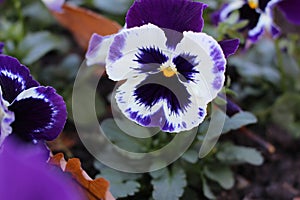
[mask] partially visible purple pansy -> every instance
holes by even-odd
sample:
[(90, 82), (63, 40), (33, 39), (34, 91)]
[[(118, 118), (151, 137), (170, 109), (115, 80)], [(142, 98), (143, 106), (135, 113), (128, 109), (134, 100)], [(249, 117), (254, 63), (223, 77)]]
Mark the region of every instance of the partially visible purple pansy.
[(24, 65), (20, 64), (18, 60), (12, 57), (5, 55), (0, 55), (0, 85), (1, 89), (0, 100), (0, 111), (1, 113), (0, 118), (1, 122), (0, 145), (8, 135), (13, 134), (23, 139), (35, 142), (38, 140), (54, 140), (62, 130), (65, 123), (67, 114), (66, 110), (66, 106), (61, 96), (60, 97), (52, 87), (48, 87), (40, 86), (38, 82), (33, 79), (28, 70)]
[(127, 13), (125, 28), (115, 35), (104, 37), (94, 34), (90, 41), (90, 45), (86, 56), (88, 65), (97, 64), (105, 64), (107, 73), (110, 79), (116, 81), (127, 80), (117, 90), (115, 98), (119, 108), (125, 116), (143, 126), (152, 127), (159, 127), (162, 131), (175, 132), (189, 130), (199, 125), (205, 118), (207, 104), (215, 98), (223, 86), (225, 78), (226, 58), (237, 51), (239, 41), (235, 39), (218, 42), (210, 36), (201, 32), (204, 24), (202, 16), (202, 12), (207, 6), (203, 3), (186, 0), (141, 0), (134, 3)]
[(279, 8), (288, 20), (289, 21), (292, 23), (299, 25), (300, 25), (300, 14), (299, 10), (300, 6), (300, 1), (298, 0), (282, 0), (277, 4)]
[(62, 10), (62, 6), (65, 2), (65, 0), (42, 0), (42, 1), (48, 8), (49, 9), (54, 11), (61, 12)]
[(18, 143), (12, 139), (4, 142), (4, 147), (0, 154), (0, 191), (1, 199), (6, 200), (58, 200), (80, 200), (84, 199), (81, 193), (79, 193), (75, 184), (72, 180), (71, 176), (68, 176), (60, 171), (60, 169), (49, 165), (46, 163), (41, 149), (29, 147), (22, 143)]
[(280, 0), (236, 0), (229, 3), (224, 4), (220, 10), (214, 13), (212, 17), (215, 24), (225, 21), (229, 17), (232, 12), (237, 11), (239, 12), (239, 16), (240, 20), (249, 20), (246, 28), (248, 32), (248, 39), (253, 42), (256, 42), (263, 34), (265, 30), (268, 30), (274, 38), (279, 35), (280, 31), (277, 25), (273, 22), (273, 18), (272, 9)]

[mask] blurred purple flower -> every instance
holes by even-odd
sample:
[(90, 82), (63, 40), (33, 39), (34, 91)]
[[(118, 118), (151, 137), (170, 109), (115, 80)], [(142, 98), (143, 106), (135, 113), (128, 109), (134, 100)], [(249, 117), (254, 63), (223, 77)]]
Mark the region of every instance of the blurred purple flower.
[(29, 148), (22, 143), (17, 143), (11, 140), (8, 140), (4, 142), (3, 148), (0, 154), (0, 198), (4, 200), (70, 200), (83, 200), (82, 196), (77, 190), (75, 185), (72, 181), (71, 176), (67, 176), (58, 168), (47, 164), (42, 156), (43, 152), (41, 152), (36, 148)]
[(0, 55), (0, 84), (1, 88), (0, 93), (0, 113), (1, 111), (0, 120), (1, 129), (0, 138), (0, 145), (8, 135), (13, 134), (27, 141), (37, 142), (39, 140), (52, 140), (56, 138), (63, 128), (67, 117), (66, 106), (61, 96), (60, 97), (52, 87), (48, 87), (40, 86), (38, 82), (33, 79), (30, 74), (28, 69), (24, 65), (20, 64), (18, 60), (12, 57), (4, 55)]
[(214, 99), (223, 86), (225, 78), (226, 58), (234, 53), (238, 48), (239, 40), (235, 39), (218, 42), (208, 35), (201, 32), (204, 25), (202, 14), (207, 5), (189, 0), (140, 0), (134, 2), (127, 14), (125, 28), (115, 35), (104, 37), (94, 34), (90, 41), (90, 45), (86, 56), (88, 65), (99, 63), (106, 64), (106, 70), (109, 78), (115, 81), (128, 80), (119, 87), (115, 97), (118, 107), (126, 117), (142, 126), (153, 127), (160, 127), (161, 131), (178, 132), (191, 129), (199, 125), (205, 118), (207, 104)]
[(280, 0), (236, 0), (229, 3), (224, 4), (221, 9), (213, 13), (212, 17), (213, 23), (217, 24), (226, 20), (230, 15), (233, 11), (238, 11), (239, 13), (240, 20), (248, 20), (248, 23), (244, 30), (247, 29), (248, 33), (248, 39), (253, 42), (258, 41), (263, 34), (266, 28), (271, 34), (275, 38), (281, 33), (277, 25), (273, 22), (273, 18), (272, 9)]
[(42, 0), (42, 1), (48, 8), (49, 9), (54, 11), (61, 12), (62, 10), (62, 6), (65, 2), (65, 0)]
[(279, 10), (280, 9), (287, 19), (289, 21), (292, 23), (299, 25), (300, 25), (300, 14), (299, 10), (300, 6), (300, 1), (298, 0), (283, 0), (278, 3)]

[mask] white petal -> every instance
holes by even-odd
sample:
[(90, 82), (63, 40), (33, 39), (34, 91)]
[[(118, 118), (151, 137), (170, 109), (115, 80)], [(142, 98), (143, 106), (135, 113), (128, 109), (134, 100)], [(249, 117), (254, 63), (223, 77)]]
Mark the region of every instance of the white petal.
[(15, 119), (14, 113), (8, 110), (7, 106), (8, 104), (9, 103), (5, 101), (2, 96), (2, 90), (0, 86), (0, 132), (0, 148), (2, 144), (6, 137), (12, 133), (12, 129), (10, 125)]
[(63, 10), (61, 8), (65, 1), (66, 0), (42, 0), (42, 1), (48, 8), (49, 9), (54, 11), (58, 11), (59, 12)]
[[(194, 94), (193, 95), (193, 90), (188, 85), (187, 90), (191, 97), (189, 98), (190, 102), (186, 108), (179, 111), (176, 115), (173, 111), (173, 114), (167, 106), (167, 103), (164, 103), (165, 120), (166, 122), (164, 126), (160, 128), (162, 128), (162, 130), (170, 132), (178, 132), (176, 133), (183, 131), (190, 130), (193, 128), (198, 126), (204, 119), (206, 115), (206, 110), (207, 104), (204, 102)], [(180, 96), (178, 96), (178, 100), (180, 101)]]
[(221, 21), (225, 21), (228, 17), (229, 14), (234, 11), (237, 10), (242, 7), (245, 3), (245, 1), (243, 0), (236, 0), (230, 3), (223, 9), (222, 10), (220, 13), (220, 19)]
[(96, 64), (100, 64), (105, 65), (105, 61), (108, 54), (109, 48), (112, 42), (114, 37), (113, 35), (107, 36), (101, 36), (97, 34), (93, 34), (90, 40), (88, 50), (86, 54), (87, 64), (89, 66)]
[(167, 40), (163, 30), (152, 24), (142, 26), (129, 29), (123, 29), (120, 33), (116, 34), (112, 43), (110, 47), (109, 54), (106, 60), (106, 67), (107, 73), (110, 79), (117, 81), (126, 79), (133, 76), (137, 75), (137, 72), (132, 69), (139, 67), (139, 63), (133, 60), (137, 59), (136, 55), (139, 51), (140, 48), (147, 48), (154, 47), (167, 52), (168, 50), (165, 44)]
[(226, 61), (222, 49), (216, 40), (204, 33), (184, 32), (184, 36), (181, 42), (177, 46), (175, 51), (179, 54), (186, 53), (196, 56), (195, 61), (197, 63), (196, 68), (200, 73), (194, 73), (194, 82), (189, 82), (187, 86), (197, 98), (200, 98), (202, 103), (206, 104), (213, 100), (221, 89), (224, 83), (225, 77), (224, 72), (225, 74)]
[[(136, 99), (134, 94), (135, 94), (136, 87), (144, 80), (145, 80), (146, 76), (142, 75), (135, 78), (128, 79), (128, 80), (117, 89), (115, 97), (117, 105), (124, 115), (131, 120), (132, 120), (141, 125), (146, 126), (155, 127), (153, 126), (158, 126), (159, 123), (155, 122), (155, 121), (160, 119), (153, 119), (155, 112), (156, 114), (161, 107), (162, 109), (163, 101), (161, 101), (157, 103), (149, 109), (143, 104), (139, 104)], [(160, 116), (164, 117), (163, 113), (161, 113), (162, 115)], [(144, 121), (146, 120), (147, 122)]]

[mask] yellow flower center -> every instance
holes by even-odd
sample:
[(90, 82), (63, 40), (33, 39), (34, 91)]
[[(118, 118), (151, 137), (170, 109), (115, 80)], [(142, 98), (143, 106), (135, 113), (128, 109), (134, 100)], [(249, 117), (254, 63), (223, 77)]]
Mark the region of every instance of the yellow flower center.
[(176, 68), (168, 67), (166, 67), (160, 70), (163, 72), (164, 76), (169, 78), (170, 77), (174, 76), (177, 72)]
[(178, 73), (177, 70), (176, 66), (171, 62), (167, 62), (165, 63), (160, 66), (160, 70), (163, 74), (165, 77), (169, 78), (177, 74)]
[(258, 0), (248, 0), (248, 4), (250, 8), (254, 9), (258, 8), (259, 4)]

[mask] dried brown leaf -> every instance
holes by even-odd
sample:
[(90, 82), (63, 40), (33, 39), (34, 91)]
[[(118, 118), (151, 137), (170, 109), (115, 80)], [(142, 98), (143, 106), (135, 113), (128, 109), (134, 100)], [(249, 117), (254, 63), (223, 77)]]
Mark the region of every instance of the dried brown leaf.
[(71, 32), (78, 43), (83, 49), (87, 49), (90, 38), (93, 33), (97, 33), (104, 36), (113, 34), (118, 32), (122, 28), (118, 23), (107, 18), (101, 15), (95, 13), (89, 10), (65, 3), (62, 8), (62, 12), (51, 11), (53, 15), (60, 24)]
[(79, 159), (78, 158), (74, 158), (70, 159), (67, 161), (65, 161), (63, 153), (59, 153), (50, 158), (49, 163), (58, 166), (64, 171), (71, 174), (74, 179), (78, 184), (81, 189), (86, 195), (88, 200), (115, 200), (112, 196), (109, 191), (109, 183), (106, 179), (102, 178), (98, 178), (94, 180), (91, 179), (87, 174), (81, 167), (81, 163)]

